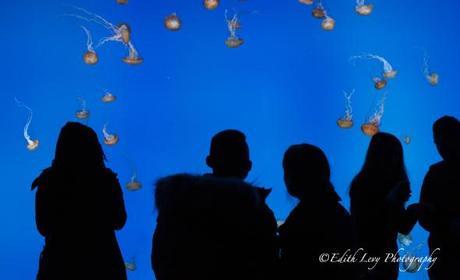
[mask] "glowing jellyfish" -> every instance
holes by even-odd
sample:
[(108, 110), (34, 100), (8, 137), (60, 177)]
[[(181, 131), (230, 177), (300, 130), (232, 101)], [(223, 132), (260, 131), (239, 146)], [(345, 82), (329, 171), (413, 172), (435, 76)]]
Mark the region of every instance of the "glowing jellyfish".
[(134, 47), (131, 38), (131, 29), (128, 24), (124, 23), (117, 25), (115, 25), (98, 15), (90, 12), (82, 8), (74, 7), (77, 11), (80, 11), (84, 15), (72, 14), (67, 15), (90, 22), (93, 22), (104, 27), (106, 29), (111, 32), (111, 35), (103, 38), (99, 41), (95, 48), (99, 47), (110, 41), (121, 42), (128, 48), (129, 52), (129, 56), (122, 60), (128, 64), (140, 64), (143, 60), (139, 58), (138, 53)]
[(125, 266), (126, 270), (131, 271), (135, 271), (137, 269), (137, 265), (135, 260), (133, 258), (132, 260), (125, 262)]
[(205, 8), (209, 10), (213, 10), (217, 8), (219, 5), (220, 1), (218, 0), (204, 0), (203, 4)]
[(411, 234), (410, 233), (406, 235), (404, 234), (398, 233), (397, 239), (399, 243), (403, 246), (407, 247), (411, 245), (413, 243), (413, 239)]
[(380, 130), (381, 119), (383, 118), (384, 111), (384, 107), (385, 95), (384, 95), (378, 105), (376, 110), (373, 115), (369, 117), (367, 121), (363, 124), (361, 125), (361, 129), (364, 134), (371, 137), (378, 133)]
[(116, 100), (116, 96), (110, 92), (109, 91), (105, 91), (105, 92), (101, 99), (102, 101), (102, 102), (106, 103), (110, 103), (115, 101)]
[(315, 0), (299, 0), (300, 3), (308, 5), (312, 5), (314, 1)]
[(239, 18), (237, 13), (234, 13), (233, 17), (229, 18), (228, 15), (228, 10), (226, 10), (225, 13), (225, 17), (227, 25), (228, 30), (230, 35), (226, 40), (225, 43), (227, 47), (232, 48), (236, 48), (240, 46), (244, 43), (243, 39), (238, 37), (236, 33), (237, 30), (241, 27)]
[(81, 105), (81, 107), (77, 112), (76, 110), (75, 116), (77, 119), (84, 120), (88, 119), (90, 115), (90, 112), (87, 110), (86, 105), (86, 100), (82, 98), (78, 98), (79, 101)]
[(32, 109), (15, 98), (16, 104), (17, 102), (18, 107), (21, 107), (25, 108), (28, 112), (28, 117), (25, 125), (23, 131), (23, 135), (27, 143), (27, 144), (26, 148), (30, 151), (35, 151), (39, 146), (39, 141), (38, 139), (34, 140), (30, 136), (28, 131), (33, 118), (33, 113)]
[(89, 30), (83, 26), (81, 26), (82, 28), (85, 32), (87, 36), (87, 50), (84, 55), (83, 58), (83, 59), (86, 64), (93, 65), (97, 63), (98, 61), (98, 57), (93, 47), (93, 42), (91, 34)]
[(177, 15), (175, 13), (172, 14), (167, 16), (164, 21), (164, 24), (167, 29), (171, 31), (178, 31), (181, 27), (181, 21)]
[(116, 0), (117, 3), (123, 5), (128, 3), (128, 0)]
[(126, 185), (127, 190), (132, 191), (136, 191), (141, 189), (142, 187), (142, 186), (141, 182), (137, 180), (137, 173), (135, 172), (133, 172), (133, 174), (130, 179), (130, 180)]
[(344, 91), (344, 95), (346, 100), (345, 109), (345, 115), (339, 119), (337, 121), (337, 125), (341, 128), (350, 128), (353, 126), (352, 105), (351, 99), (355, 91), (356, 90), (354, 90), (349, 93), (348, 93)]
[(439, 75), (436, 73), (431, 71), (429, 65), (429, 58), (428, 54), (426, 50), (424, 50), (424, 59), (423, 70), (425, 77), (430, 85), (434, 86), (438, 85), (439, 81)]
[(107, 124), (105, 124), (102, 131), (103, 133), (104, 139), (104, 143), (109, 146), (112, 146), (118, 143), (119, 142), (119, 138), (118, 135), (114, 134), (112, 134), (108, 133), (107, 128)]
[(356, 5), (355, 10), (359, 15), (366, 16), (371, 14), (373, 10), (373, 5), (371, 4), (365, 4), (365, 0), (356, 0)]

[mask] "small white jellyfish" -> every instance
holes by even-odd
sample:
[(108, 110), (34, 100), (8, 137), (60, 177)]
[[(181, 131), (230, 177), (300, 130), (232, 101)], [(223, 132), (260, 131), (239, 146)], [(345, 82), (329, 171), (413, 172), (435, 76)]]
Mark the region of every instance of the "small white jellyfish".
[(103, 101), (101, 102), (107, 103), (111, 103), (115, 101), (116, 100), (116, 96), (110, 92), (106, 90), (105, 90), (104, 94), (101, 99)]
[(409, 246), (413, 243), (413, 239), (411, 234), (410, 233), (406, 235), (404, 234), (398, 233), (397, 239), (398, 241), (401, 245), (402, 246), (408, 247)]
[(108, 133), (107, 128), (107, 124), (105, 124), (102, 131), (103, 132), (104, 142), (106, 145), (111, 146), (112, 146), (118, 143), (119, 142), (119, 138), (117, 134), (112, 134)]
[(89, 65), (92, 65), (97, 64), (98, 60), (98, 57), (96, 52), (93, 46), (93, 42), (91, 34), (89, 30), (83, 26), (80, 27), (83, 29), (87, 36), (87, 41), (86, 46), (87, 44), (87, 50), (84, 55), (83, 58), (84, 62)]
[(86, 105), (86, 100), (82, 98), (78, 98), (79, 101), (81, 106), (79, 110), (76, 111), (75, 116), (77, 119), (84, 120), (88, 119), (90, 115), (90, 112), (87, 110)]
[(373, 10), (373, 5), (371, 4), (367, 4), (366, 5), (365, 0), (356, 0), (356, 4), (355, 9), (356, 13), (363, 16), (366, 16), (371, 14)]
[(178, 31), (181, 27), (181, 22), (180, 18), (175, 14), (177, 13), (172, 13), (165, 18), (164, 23), (165, 26), (168, 30), (173, 31)]
[(126, 262), (125, 261), (125, 266), (126, 270), (131, 271), (131, 272), (136, 270), (137, 269), (137, 265), (136, 262), (134, 258), (132, 258), (132, 259)]
[(423, 69), (423, 73), (424, 73), (426, 79), (431, 86), (435, 86), (438, 85), (439, 81), (439, 74), (436, 73), (431, 71), (429, 65), (429, 56), (426, 50), (424, 49)]
[(386, 97), (387, 96), (383, 95), (374, 113), (369, 117), (365, 123), (361, 125), (361, 129), (364, 134), (371, 137), (378, 133), (380, 130), (381, 119), (383, 118), (384, 112), (384, 104)]
[(229, 32), (229, 36), (226, 40), (225, 43), (227, 47), (232, 48), (236, 48), (240, 46), (244, 43), (243, 39), (237, 36), (236, 31), (241, 28), (241, 26), (239, 18), (237, 13), (235, 12), (232, 17), (228, 17), (228, 10), (225, 10), (225, 18), (227, 26)]
[(351, 128), (353, 125), (353, 118), (352, 103), (351, 99), (355, 91), (354, 89), (349, 93), (348, 94), (345, 90), (343, 93), (346, 100), (345, 107), (345, 115), (339, 119), (337, 121), (337, 125), (341, 128)]
[(39, 146), (39, 141), (38, 139), (34, 140), (30, 136), (28, 131), (33, 118), (33, 113), (32, 109), (15, 98), (16, 104), (17, 102), (18, 107), (21, 107), (25, 108), (28, 112), (28, 117), (25, 125), (23, 131), (23, 135), (27, 143), (27, 144), (26, 148), (30, 151), (35, 151)]
[(136, 191), (141, 189), (142, 188), (142, 184), (141, 182), (137, 180), (137, 173), (138, 172), (134, 171), (132, 176), (131, 176), (130, 180), (126, 185), (127, 190), (132, 191)]

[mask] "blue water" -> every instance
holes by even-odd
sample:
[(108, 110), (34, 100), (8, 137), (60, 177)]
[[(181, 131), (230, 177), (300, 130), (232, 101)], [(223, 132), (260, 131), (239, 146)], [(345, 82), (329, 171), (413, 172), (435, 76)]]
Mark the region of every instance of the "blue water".
[[(350, 182), (361, 166), (369, 139), (360, 132), (359, 126), (371, 113), (381, 95), (374, 89), (371, 78), (382, 71), (379, 63), (365, 60), (351, 64), (348, 57), (368, 52), (382, 55), (400, 72), (388, 85), (382, 129), (400, 137), (411, 135), (412, 143), (404, 147), (413, 190), (412, 203), (418, 199), (421, 183), (429, 165), (439, 159), (431, 139), (431, 123), (445, 113), (460, 117), (458, 82), (460, 63), (458, 1), (398, 0), (372, 0), (376, 10), (370, 17), (359, 17), (354, 11), (354, 1), (325, 0), (324, 5), (337, 24), (333, 32), (325, 32), (310, 14), (311, 8), (295, 1), (223, 0), (218, 10), (206, 11), (199, 0), (191, 1), (168, 0), (162, 1), (130, 0), (127, 6), (116, 5), (115, 0), (94, 1), (84, 0), (69, 2), (54, 0), (31, 1), (2, 1), (0, 8), (1, 104), (0, 129), (3, 133), (0, 148), (2, 162), (0, 197), (0, 279), (33, 279), (43, 242), (34, 224), (34, 193), (30, 191), (30, 182), (51, 162), (59, 129), (66, 121), (75, 120), (74, 114), (80, 107), (77, 97), (84, 98), (91, 113), (88, 124), (100, 133), (105, 122), (109, 122), (108, 130), (121, 136), (119, 145), (105, 148), (109, 166), (117, 172), (123, 185), (128, 182), (134, 168), (145, 187), (138, 192), (124, 192), (129, 218), (126, 226), (118, 235), (125, 259), (135, 258), (138, 269), (128, 274), (130, 279), (153, 279), (150, 264), (151, 235), (154, 229), (153, 183), (158, 177), (177, 172), (208, 172), (204, 162), (211, 136), (221, 129), (236, 128), (246, 132), (254, 165), (249, 180), (274, 189), (268, 201), (280, 221), (287, 216), (295, 201), (287, 196), (282, 179), (281, 159), (284, 151), (291, 143), (307, 142), (319, 145), (328, 155), (333, 171), (333, 182), (345, 205), (349, 205), (347, 190)], [(75, 12), (68, 4), (73, 4), (99, 14), (115, 24), (126, 21), (131, 26), (134, 43), (145, 62), (135, 67), (121, 62), (127, 51), (120, 43), (110, 42), (98, 50), (100, 61), (95, 67), (82, 62), (86, 39), (81, 24), (92, 31), (95, 42), (108, 33), (102, 27), (63, 15)], [(239, 49), (228, 49), (224, 43), (227, 33), (223, 12), (233, 8), (241, 13), (242, 28), (239, 34), (246, 41)], [(344, 112), (343, 90), (356, 90), (353, 100), (355, 127), (350, 130), (340, 130), (335, 122)], [(14, 103), (15, 96), (35, 111), (30, 130), (31, 138), (40, 140), (40, 148), (34, 152), (27, 151), (22, 132), (28, 113)], [(432, 87), (427, 83), (422, 72), (423, 52), (424, 47), (430, 56), (430, 67), (441, 75), (440, 85)], [(175, 11), (184, 24), (179, 32), (167, 31), (163, 25), (163, 17)], [(113, 104), (103, 104), (100, 100), (105, 88), (119, 97)], [(426, 242), (426, 234), (418, 225), (413, 233), (416, 244)], [(414, 274), (402, 273), (400, 279), (426, 279), (425, 272)]]

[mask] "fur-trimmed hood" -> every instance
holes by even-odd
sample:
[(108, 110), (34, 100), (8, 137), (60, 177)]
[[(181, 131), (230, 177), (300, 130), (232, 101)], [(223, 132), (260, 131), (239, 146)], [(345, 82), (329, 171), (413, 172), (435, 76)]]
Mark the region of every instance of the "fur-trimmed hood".
[(178, 174), (162, 178), (157, 181), (155, 191), (155, 200), (156, 206), (159, 212), (173, 212), (177, 214), (192, 211), (210, 211), (220, 209), (228, 211), (235, 211), (238, 209), (258, 208), (265, 204), (265, 200), (271, 190), (258, 187), (239, 179), (227, 178), (220, 178), (209, 174), (203, 175)]

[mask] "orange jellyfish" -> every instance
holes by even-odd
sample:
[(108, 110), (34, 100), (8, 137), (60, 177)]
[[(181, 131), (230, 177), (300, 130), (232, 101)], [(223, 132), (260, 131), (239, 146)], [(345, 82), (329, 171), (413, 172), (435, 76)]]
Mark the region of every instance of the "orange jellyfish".
[(135, 65), (141, 64), (143, 61), (144, 60), (140, 57), (139, 56), (136, 50), (130, 41), (128, 44), (129, 52), (128, 56), (124, 58), (123, 59), (123, 60), (126, 64)]
[(386, 80), (395, 78), (397, 74), (397, 71), (393, 69), (392, 65), (384, 58), (380, 56), (371, 54), (367, 54), (363, 55), (350, 57), (350, 61), (353, 61), (357, 59), (369, 59), (376, 60), (382, 63), (383, 67), (383, 71), (382, 76), (384, 77), (377, 77), (373, 78), (375, 88), (379, 90), (380, 90), (386, 87), (388, 82), (389, 81)]
[(324, 30), (328, 31), (332, 31), (334, 29), (335, 25), (335, 20), (332, 18), (326, 15), (326, 18), (322, 21), (321, 26)]
[(90, 115), (90, 112), (87, 110), (86, 105), (86, 100), (82, 98), (78, 98), (79, 101), (81, 105), (81, 107), (80, 109), (76, 111), (75, 116), (77, 119), (84, 120), (88, 119)]
[(164, 21), (164, 24), (167, 29), (171, 31), (178, 31), (181, 27), (181, 21), (177, 15), (175, 13), (172, 14), (167, 16)]
[(329, 31), (333, 30), (335, 26), (336, 23), (334, 19), (329, 16), (326, 10), (320, 1), (317, 6), (317, 7), (312, 10), (312, 16), (319, 19), (323, 19), (322, 23), (321, 21), (321, 26), (324, 30)]
[(380, 132), (381, 118), (382, 120), (384, 112), (384, 108), (385, 94), (378, 105), (377, 109), (372, 116), (368, 118), (368, 119), (365, 123), (361, 125), (361, 129), (364, 134), (368, 136), (373, 136), (379, 132)]
[(378, 90), (380, 90), (386, 87), (387, 83), (388, 83), (386, 79), (378, 78), (380, 77), (377, 77), (373, 78), (374, 83), (374, 87)]
[(131, 176), (130, 180), (126, 185), (127, 190), (132, 191), (136, 191), (141, 189), (142, 188), (142, 184), (141, 182), (137, 180), (137, 173), (138, 172), (134, 171), (132, 176)]
[(111, 103), (115, 101), (116, 100), (116, 96), (110, 92), (109, 91), (105, 91), (105, 92), (101, 99), (103, 101), (101, 102), (107, 103)]
[(344, 95), (346, 100), (345, 109), (345, 115), (339, 119), (337, 121), (337, 125), (341, 128), (351, 128), (353, 125), (352, 104), (351, 99), (355, 91), (356, 90), (354, 90), (349, 93), (348, 94), (345, 90), (344, 93)]
[(307, 5), (312, 5), (314, 1), (315, 0), (299, 0), (300, 3)]
[(97, 64), (98, 60), (98, 56), (93, 47), (93, 42), (91, 34), (89, 30), (83, 26), (81, 26), (82, 28), (85, 32), (87, 36), (87, 41), (86, 46), (87, 44), (87, 50), (84, 55), (83, 58), (84, 62), (89, 65), (92, 65)]
[(203, 4), (205, 8), (209, 10), (213, 10), (217, 8), (219, 5), (220, 1), (218, 0), (204, 0)]
[(123, 5), (128, 3), (128, 0), (116, 0), (117, 3)]
[(313, 17), (318, 19), (322, 19), (326, 17), (326, 12), (323, 6), (320, 1), (320, 3), (318, 3), (317, 7), (315, 7), (312, 11), (312, 15)]
[(244, 43), (243, 39), (237, 36), (236, 31), (241, 27), (239, 18), (237, 13), (234, 13), (233, 17), (231, 18), (228, 17), (228, 10), (226, 10), (225, 13), (225, 17), (227, 25), (228, 30), (230, 35), (229, 36), (226, 40), (225, 43), (227, 47), (232, 48), (236, 48), (240, 46)]
[(16, 104), (17, 102), (18, 107), (22, 107), (26, 109), (28, 112), (28, 117), (25, 125), (23, 131), (23, 135), (27, 143), (27, 144), (26, 148), (30, 151), (35, 151), (39, 146), (39, 140), (37, 139), (33, 140), (30, 135), (28, 131), (33, 118), (33, 113), (32, 109), (15, 98)]
[(107, 128), (107, 124), (105, 124), (102, 131), (103, 132), (104, 142), (106, 145), (111, 146), (112, 146), (118, 143), (119, 142), (119, 138), (118, 135), (114, 134), (112, 134), (108, 133)]
[(357, 14), (364, 16), (370, 15), (372, 13), (373, 9), (373, 5), (371, 4), (365, 4), (365, 0), (356, 0), (356, 5), (355, 10)]
[(431, 86), (435, 86), (438, 85), (439, 81), (439, 75), (436, 73), (431, 71), (429, 65), (429, 58), (428, 54), (426, 50), (424, 50), (424, 58), (423, 71), (426, 79)]

